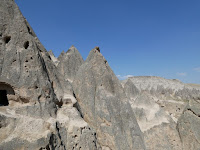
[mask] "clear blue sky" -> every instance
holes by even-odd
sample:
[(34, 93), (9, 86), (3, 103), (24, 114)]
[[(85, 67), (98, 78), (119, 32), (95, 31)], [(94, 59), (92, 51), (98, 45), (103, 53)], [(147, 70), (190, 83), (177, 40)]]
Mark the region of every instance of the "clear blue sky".
[(159, 76), (171, 79), (175, 78), (188, 83), (200, 83), (200, 0), (122, 0), (68, 0), (60, 0), (56, 1), (42, 0), (15, 0), (26, 18), (47, 50), (52, 49), (57, 57), (64, 49), (66, 52), (71, 45), (75, 45), (85, 60), (89, 52), (96, 46), (100, 46), (101, 52), (108, 61), (115, 73), (123, 78), (128, 75), (148, 75)]

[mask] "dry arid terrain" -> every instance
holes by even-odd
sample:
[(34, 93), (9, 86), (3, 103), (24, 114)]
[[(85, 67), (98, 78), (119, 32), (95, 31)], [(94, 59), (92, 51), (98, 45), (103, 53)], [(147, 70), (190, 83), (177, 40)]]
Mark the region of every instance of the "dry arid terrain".
[(100, 48), (96, 47), (91, 50), (86, 60), (84, 61), (78, 50), (73, 46), (66, 52), (63, 51), (57, 59), (51, 51), (47, 51), (41, 43), (13, 0), (0, 0), (0, 150), (200, 150), (200, 85), (194, 84), (185, 84), (178, 80), (171, 80), (153, 76), (145, 76), (131, 77), (122, 81), (118, 79), (110, 67), (107, 61), (101, 53)]

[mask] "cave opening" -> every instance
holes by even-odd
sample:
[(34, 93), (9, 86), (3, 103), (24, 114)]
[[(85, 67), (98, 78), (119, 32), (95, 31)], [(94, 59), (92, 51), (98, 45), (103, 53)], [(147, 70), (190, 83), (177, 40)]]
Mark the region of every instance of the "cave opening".
[(7, 91), (5, 90), (0, 90), (0, 106), (8, 106), (9, 104), (7, 96)]
[(0, 106), (8, 106), (9, 104), (9, 102), (11, 95), (15, 95), (15, 92), (12, 86), (4, 82), (0, 82)]
[(26, 41), (24, 44), (24, 48), (27, 49), (28, 49), (29, 45), (29, 41)]
[(10, 39), (11, 41), (11, 36), (8, 36), (4, 37), (4, 40), (5, 44), (9, 43)]

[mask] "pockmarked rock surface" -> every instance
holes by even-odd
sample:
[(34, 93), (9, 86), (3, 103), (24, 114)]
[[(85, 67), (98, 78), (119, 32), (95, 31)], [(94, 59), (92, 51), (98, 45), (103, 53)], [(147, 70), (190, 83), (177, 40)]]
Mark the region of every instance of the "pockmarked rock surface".
[(13, 89), (14, 93), (10, 94), (9, 104), (13, 105), (22, 104), (35, 104), (30, 107), (29, 106), (25, 106), (27, 110), (27, 114), (31, 116), (33, 114), (38, 116), (43, 117), (55, 116), (55, 107), (54, 102), (56, 99), (46, 67), (46, 65), (43, 56), (47, 52), (43, 49), (39, 47), (43, 47), (42, 46), (36, 36), (32, 29), (26, 20), (22, 15), (19, 9), (15, 3), (11, 0), (6, 1), (2, 0), (0, 2), (0, 51), (0, 83), (8, 86)]
[(100, 52), (99, 46), (93, 49), (85, 62), (77, 49), (73, 46), (66, 52), (63, 51), (57, 59), (51, 50), (48, 53), (39, 40), (31, 27), (20, 11), (14, 0), (0, 0), (0, 150), (90, 150), (196, 150), (200, 150), (200, 85), (194, 84), (185, 84), (177, 80), (170, 80), (158, 77), (132, 77), (124, 81), (120, 82), (115, 75), (105, 59)]
[(73, 95), (73, 90), (71, 84), (63, 79), (65, 78), (60, 74), (58, 72), (55, 64), (46, 50), (39, 41), (34, 32), (26, 20), (22, 15), (19, 9), (13, 0), (0, 0), (0, 150), (22, 150), (40, 150), (45, 149), (49, 150), (82, 149), (96, 149), (96, 140), (95, 131), (81, 118), (80, 114), (74, 106), (76, 100)]
[(119, 81), (109, 66), (108, 63), (102, 55), (98, 47), (95, 47), (90, 53), (87, 59), (84, 63), (79, 69), (74, 80), (73, 84), (75, 95), (77, 99), (79, 109), (85, 121), (95, 129), (97, 134), (97, 139), (98, 145), (104, 149), (115, 149), (119, 150), (134, 149), (145, 149), (145, 146), (142, 133), (139, 127), (132, 109), (128, 100)]

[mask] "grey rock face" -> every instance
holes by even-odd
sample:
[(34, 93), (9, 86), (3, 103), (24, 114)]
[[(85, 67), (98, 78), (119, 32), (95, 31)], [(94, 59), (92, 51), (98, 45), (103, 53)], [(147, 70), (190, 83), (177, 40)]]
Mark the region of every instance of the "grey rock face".
[(200, 102), (196, 100), (191, 100), (185, 108), (185, 109), (183, 112), (183, 113), (179, 119), (177, 125), (178, 132), (179, 132), (183, 147), (184, 150), (193, 149), (191, 150), (196, 150), (200, 149), (200, 113)]
[(165, 79), (160, 77), (150, 76), (138, 76), (134, 77), (130, 77), (128, 80), (122, 81), (122, 85), (123, 85), (126, 92), (129, 96), (131, 92), (126, 90), (127, 88), (132, 86), (128, 85), (132, 82), (133, 85), (138, 89), (139, 93), (145, 92), (152, 96), (155, 102), (167, 112), (168, 112), (176, 123), (178, 119), (181, 115), (183, 111), (185, 106), (189, 100), (198, 100), (200, 95), (200, 90), (198, 86), (196, 85), (191, 85), (183, 83), (178, 80), (172, 79), (174, 80)]
[[(72, 46), (65, 54), (64, 50), (58, 58), (53, 55), (52, 51), (47, 52), (41, 43), (13, 0), (0, 0), (0, 150), (11, 150), (15, 149), (20, 150), (43, 150), (41, 149), (52, 150), (80, 149), (87, 150), (136, 150), (153, 149), (158, 150), (163, 149), (167, 150), (192, 149), (200, 149), (200, 130), (199, 126), (200, 106), (199, 102), (200, 96), (200, 89), (198, 85), (188, 85), (176, 80), (168, 80), (156, 77), (145, 77), (131, 78), (123, 83), (123, 87), (109, 66), (105, 58), (101, 55), (99, 46), (92, 50), (85, 62), (76, 48)], [(189, 100), (189, 104), (184, 108), (184, 106)], [(178, 124), (175, 123), (178, 117)]]
[[(73, 96), (73, 90), (71, 84), (63, 79), (65, 78), (57, 71), (56, 66), (48, 53), (37, 38), (31, 27), (21, 13), (19, 9), (13, 0), (0, 0), (0, 149), (7, 150), (19, 149), (28, 150), (42, 149), (53, 150), (78, 149), (96, 149), (96, 138), (94, 130), (81, 118), (79, 112), (73, 106), (76, 100)], [(56, 105), (57, 103), (61, 108)]]
[[(132, 105), (133, 108), (140, 127), (144, 134), (145, 144), (146, 142), (147, 149), (151, 149), (160, 150), (160, 149), (167, 150), (181, 150), (182, 148), (181, 141), (178, 133), (176, 129), (176, 122), (171, 118), (170, 114), (166, 113), (153, 99), (151, 96), (146, 93), (141, 93), (135, 100)], [(137, 114), (139, 113), (137, 112), (143, 112), (141, 113)]]
[[(28, 115), (37, 115), (45, 117), (55, 116), (55, 108), (54, 101), (56, 99), (47, 70), (47, 67), (44, 60), (43, 55), (46, 55), (46, 51), (43, 48), (32, 29), (26, 20), (22, 15), (16, 4), (11, 0), (5, 1), (1, 0), (0, 11), (0, 83), (8, 85), (15, 91), (11, 99), (7, 99), (12, 103), (30, 103), (35, 104), (32, 108), (26, 107)], [(48, 106), (50, 109), (45, 109), (41, 106)], [(42, 113), (38, 113), (38, 109), (40, 109)]]
[(0, 107), (0, 149), (13, 150), (13, 149), (36, 150), (42, 149), (53, 150), (79, 149), (91, 150), (96, 149), (96, 138), (94, 130), (80, 117), (79, 112), (74, 108), (65, 106), (58, 110), (56, 119), (51, 117), (47, 120), (40, 118), (32, 117), (17, 113), (17, 110), (7, 107)]
[(58, 71), (63, 75), (65, 80), (70, 80), (68, 81), (72, 82), (79, 68), (83, 63), (84, 62), (82, 57), (78, 51), (73, 45), (66, 53), (63, 51), (58, 58), (59, 63), (58, 64)]
[(98, 49), (93, 49), (90, 53), (87, 59), (84, 63), (79, 69), (74, 80), (73, 85), (75, 94), (78, 101), (79, 108), (85, 121), (96, 130), (97, 134), (97, 141), (99, 145), (102, 149), (116, 149), (120, 150), (135, 149), (145, 149), (145, 146), (142, 134), (138, 125), (135, 117), (131, 107), (121, 85), (119, 81), (109, 66), (106, 60), (101, 54)]
[(126, 83), (124, 85), (124, 90), (126, 94), (130, 99), (134, 99), (139, 95), (140, 91), (138, 89), (129, 78)]
[(50, 51), (48, 51), (49, 54), (52, 60), (56, 66), (58, 65), (59, 61), (58, 60), (54, 55), (51, 49)]
[[(195, 100), (200, 98), (200, 91), (199, 87), (183, 83), (178, 80), (173, 79), (173, 80), (161, 78), (162, 77), (150, 76), (134, 76), (136, 77), (131, 77), (127, 80), (131, 80), (136, 87), (137, 87), (140, 92), (143, 91), (145, 91), (149, 93), (155, 97), (165, 100), (166, 99), (185, 100), (195, 99)], [(128, 81), (126, 80), (122, 82), (124, 84)]]
[(171, 117), (169, 113), (165, 112), (165, 110), (159, 106), (152, 95), (149, 92), (145, 91), (140, 92), (130, 79), (129, 78), (125, 84), (124, 83), (124, 88), (127, 95), (129, 97), (130, 103), (134, 111), (139, 125), (144, 135), (144, 138), (147, 149), (152, 150), (181, 150), (182, 148), (181, 141), (178, 133), (176, 129), (176, 123)]

